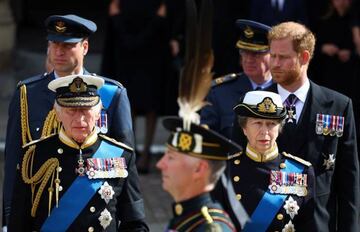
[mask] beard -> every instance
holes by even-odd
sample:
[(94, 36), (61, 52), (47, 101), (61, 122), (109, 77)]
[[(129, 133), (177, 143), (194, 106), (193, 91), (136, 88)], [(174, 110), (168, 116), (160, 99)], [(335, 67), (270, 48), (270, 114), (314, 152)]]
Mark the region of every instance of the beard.
[(279, 68), (275, 68), (271, 69), (271, 73), (274, 81), (282, 86), (292, 85), (294, 83), (298, 80), (300, 79), (301, 68), (299, 64), (295, 65), (292, 69), (288, 70), (283, 70)]

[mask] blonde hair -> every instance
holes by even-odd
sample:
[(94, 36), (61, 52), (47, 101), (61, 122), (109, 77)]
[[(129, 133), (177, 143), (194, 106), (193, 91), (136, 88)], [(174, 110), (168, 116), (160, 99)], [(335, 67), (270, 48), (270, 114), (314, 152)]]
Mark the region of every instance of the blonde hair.
[(305, 26), (299, 23), (293, 22), (284, 22), (272, 27), (272, 28), (268, 34), (269, 45), (270, 44), (272, 40), (277, 40), (281, 39), (290, 38), (292, 41), (294, 50), (299, 54), (300, 53), (306, 50), (310, 53), (310, 57), (312, 58), (313, 56), (315, 45), (316, 40), (314, 34)]

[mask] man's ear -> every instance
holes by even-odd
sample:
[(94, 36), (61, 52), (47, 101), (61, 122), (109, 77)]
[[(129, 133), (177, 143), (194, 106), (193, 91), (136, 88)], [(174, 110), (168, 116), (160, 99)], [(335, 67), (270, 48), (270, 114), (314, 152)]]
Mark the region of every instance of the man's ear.
[(309, 63), (310, 61), (311, 56), (310, 55), (309, 51), (305, 50), (302, 52), (301, 51), (300, 58), (300, 63), (301, 65), (305, 65)]
[(87, 53), (89, 48), (89, 44), (88, 40), (84, 40), (83, 42), (82, 40), (83, 53), (84, 57)]
[(195, 173), (195, 174), (199, 176), (203, 176), (209, 168), (209, 166), (208, 162), (204, 160), (200, 160), (197, 164), (196, 166)]

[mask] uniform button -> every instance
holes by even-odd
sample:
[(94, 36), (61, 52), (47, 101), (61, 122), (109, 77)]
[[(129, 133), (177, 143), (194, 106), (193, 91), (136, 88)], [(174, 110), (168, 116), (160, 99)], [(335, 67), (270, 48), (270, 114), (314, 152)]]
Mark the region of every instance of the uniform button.
[(286, 164), (284, 163), (280, 163), (280, 168), (282, 169), (286, 168)]
[(58, 172), (61, 172), (62, 171), (62, 167), (59, 166), (57, 169)]
[(240, 201), (242, 197), (242, 195), (240, 194), (236, 194), (237, 201), (238, 199)]
[(59, 186), (59, 191), (62, 191), (63, 189), (63, 187), (61, 186)]
[(58, 148), (57, 150), (58, 154), (63, 154), (63, 149), (62, 148)]
[(90, 208), (90, 212), (94, 213), (96, 209), (94, 208), (96, 207), (92, 206)]
[(276, 216), (278, 220), (282, 220), (284, 218), (283, 214), (279, 213), (280, 214), (276, 214), (278, 215)]
[(235, 161), (234, 159), (234, 163), (235, 165), (239, 165), (240, 164), (240, 160), (239, 159), (236, 159)]
[(36, 128), (36, 131), (39, 131), (40, 129), (41, 128)]
[(88, 230), (88, 232), (93, 232), (94, 230), (94, 228), (93, 227), (89, 227)]
[(234, 182), (239, 182), (240, 178), (239, 176), (234, 176), (233, 178)]

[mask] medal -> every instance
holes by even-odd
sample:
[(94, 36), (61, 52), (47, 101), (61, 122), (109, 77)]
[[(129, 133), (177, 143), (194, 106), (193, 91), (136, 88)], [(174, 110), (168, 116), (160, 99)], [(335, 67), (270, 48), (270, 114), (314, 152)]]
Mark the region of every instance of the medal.
[(323, 123), (324, 125), (323, 118), (323, 114), (317, 114), (316, 121), (316, 129), (315, 127), (316, 134), (321, 135), (322, 133)]
[(337, 159), (333, 156), (336, 156), (333, 154), (329, 154), (328, 159), (324, 159), (323, 166), (325, 166), (325, 169), (328, 170), (333, 169), (335, 165), (335, 160)]
[(78, 162), (78, 166), (75, 170), (76, 173), (80, 176), (84, 176), (85, 172), (84, 161), (82, 157), (82, 152), (80, 148), (80, 151), (79, 158), (77, 162)]
[(324, 115), (323, 135), (328, 135), (330, 132), (330, 115)]
[(338, 116), (338, 122), (336, 131), (336, 135), (337, 137), (341, 137), (343, 136), (344, 124), (344, 117), (340, 116)]
[(336, 134), (336, 129), (337, 117), (340, 117), (338, 116), (332, 115), (331, 118), (331, 127), (330, 125), (331, 129), (330, 132), (330, 136), (335, 136)]
[(298, 213), (299, 208), (300, 208), (297, 203), (297, 201), (295, 201), (290, 195), (288, 199), (288, 200), (285, 201), (285, 205), (283, 207), (286, 211), (286, 213), (290, 215), (291, 219), (293, 219)]

